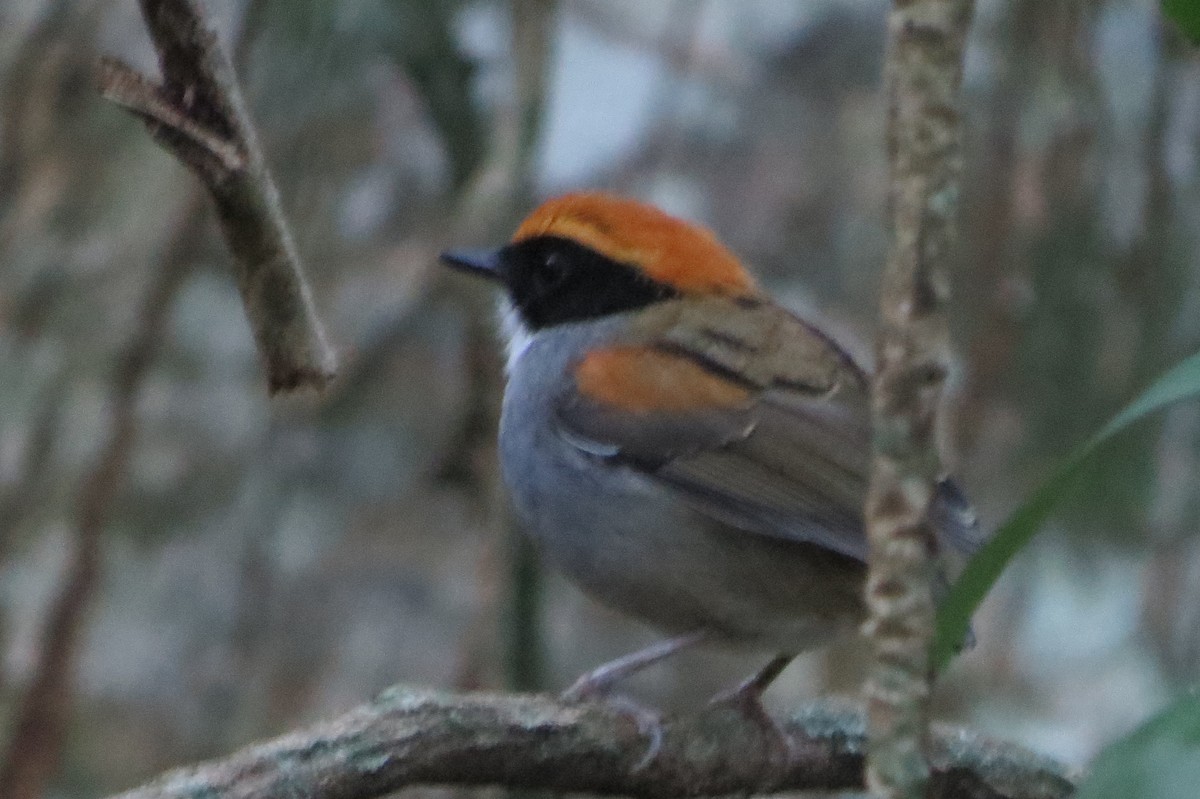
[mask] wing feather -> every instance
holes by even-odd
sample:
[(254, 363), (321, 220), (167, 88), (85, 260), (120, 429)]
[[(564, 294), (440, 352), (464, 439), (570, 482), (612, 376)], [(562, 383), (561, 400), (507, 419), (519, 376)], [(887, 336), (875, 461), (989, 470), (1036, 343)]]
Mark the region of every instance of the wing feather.
[[(869, 407), (866, 377), (847, 355), (823, 334), (770, 303), (746, 303), (732, 310), (727, 304), (720, 312), (671, 316), (641, 344), (658, 359), (680, 359), (689, 368), (663, 367), (663, 374), (679, 375), (674, 383), (656, 383), (657, 390), (687, 392), (697, 380), (690, 370), (698, 370), (706, 381), (728, 380), (744, 392), (745, 402), (715, 404), (685, 403), (686, 409), (656, 410), (649, 395), (636, 410), (617, 407), (570, 381), (556, 408), (564, 437), (588, 454), (630, 468), (677, 494), (681, 501), (726, 524), (752, 533), (815, 544), (865, 562), (868, 548), (861, 518), (869, 470)], [(957, 549), (968, 550), (974, 520), (964, 499), (950, 483), (944, 483), (935, 510), (935, 521)], [(620, 380), (619, 369), (606, 376)]]

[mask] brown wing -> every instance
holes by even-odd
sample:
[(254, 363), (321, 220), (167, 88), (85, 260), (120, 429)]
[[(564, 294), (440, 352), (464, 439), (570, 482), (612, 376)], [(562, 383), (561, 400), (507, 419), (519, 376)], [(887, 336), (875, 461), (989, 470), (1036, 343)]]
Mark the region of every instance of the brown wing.
[(860, 515), (865, 497), (869, 442), (866, 430), (841, 399), (829, 398), (805, 402), (781, 392), (765, 392), (753, 408), (753, 432), (743, 438), (666, 462), (653, 472), (653, 477), (675, 488), (698, 508), (736, 527), (770, 535), (814, 543), (865, 561), (867, 546)]
[[(861, 518), (869, 466), (869, 408), (867, 375), (826, 335), (767, 301), (741, 298), (667, 303), (645, 316), (631, 343), (580, 365), (557, 407), (562, 433), (577, 446), (597, 457), (628, 466), (670, 489), (696, 508), (735, 527), (765, 535), (810, 542), (865, 561), (867, 545)], [(941, 481), (931, 516), (945, 543), (966, 554), (978, 549), (981, 539), (973, 510), (952, 481)]]
[(761, 534), (813, 543), (865, 561), (867, 547), (861, 521), (869, 454), (869, 423), (865, 376), (828, 338), (778, 307), (758, 300), (722, 300), (670, 304), (647, 322), (637, 342), (593, 354), (576, 369), (574, 381), (560, 400), (557, 413), (564, 435), (584, 451), (637, 470), (703, 512), (737, 528)]

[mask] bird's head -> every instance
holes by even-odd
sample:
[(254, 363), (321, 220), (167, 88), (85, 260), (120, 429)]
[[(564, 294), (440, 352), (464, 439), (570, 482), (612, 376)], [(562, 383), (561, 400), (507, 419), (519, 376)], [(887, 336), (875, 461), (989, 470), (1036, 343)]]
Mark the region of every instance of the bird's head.
[(564, 323), (583, 321), (634, 310), (671, 299), (689, 296), (744, 296), (758, 294), (757, 286), (738, 260), (709, 230), (669, 215), (652, 206), (603, 192), (572, 193), (544, 202), (521, 223), (510, 242), (496, 251), (448, 251), (441, 256), (448, 265), (496, 280), (504, 286), (524, 328), (533, 331)]

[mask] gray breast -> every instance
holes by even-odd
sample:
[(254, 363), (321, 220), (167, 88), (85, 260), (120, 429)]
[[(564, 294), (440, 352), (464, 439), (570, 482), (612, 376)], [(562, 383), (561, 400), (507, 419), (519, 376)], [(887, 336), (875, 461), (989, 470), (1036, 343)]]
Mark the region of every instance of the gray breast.
[(733, 529), (693, 509), (660, 487), (652, 490), (642, 475), (608, 462), (565, 438), (554, 422), (555, 406), (567, 372), (580, 353), (599, 342), (614, 340), (609, 322), (581, 326), (564, 326), (537, 334), (511, 363), (501, 422), (500, 449), (503, 471), (521, 520), (549, 561), (602, 603), (673, 633), (704, 629), (730, 641), (782, 651), (803, 648), (855, 620), (860, 612), (858, 568), (846, 569), (849, 559), (827, 560), (818, 549)]

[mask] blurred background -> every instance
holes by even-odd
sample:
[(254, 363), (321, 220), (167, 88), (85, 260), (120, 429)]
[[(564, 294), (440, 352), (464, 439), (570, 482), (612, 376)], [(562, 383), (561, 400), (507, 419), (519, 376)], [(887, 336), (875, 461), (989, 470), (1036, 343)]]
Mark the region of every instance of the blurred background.
[[(134, 785), (159, 772), (347, 709), (395, 682), (466, 688), (562, 688), (583, 670), (655, 639), (651, 631), (597, 607), (535, 561), (510, 528), (494, 468), (494, 414), (500, 386), (491, 294), (436, 267), (440, 247), (500, 242), (539, 198), (596, 186), (634, 195), (711, 226), (791, 308), (825, 325), (868, 361), (885, 240), (882, 68), (885, 4), (871, 0), (561, 0), (362, 0), (207, 0), (210, 17), (236, 61), (325, 323), (341, 358), (341, 378), (326, 395), (270, 400), (221, 239), (197, 181), (92, 86), (95, 59), (113, 54), (153, 74), (155, 59), (134, 0), (6, 0), (0, 7), (0, 747), (0, 793), (21, 798), (14, 773), (48, 776), (51, 796), (93, 796)], [(1200, 61), (1159, 18), (1154, 0), (980, 0), (967, 55), (963, 227), (953, 312), (957, 361), (946, 432), (948, 459), (993, 527), (1070, 451), (1166, 366), (1200, 347)], [(1181, 405), (1122, 438), (1005, 577), (976, 619), (979, 646), (958, 660), (937, 690), (938, 715), (1078, 765), (1195, 682), (1200, 663), (1200, 406)], [(712, 652), (683, 657), (634, 681), (634, 694), (666, 708), (687, 709), (761, 664), (761, 658)], [(862, 674), (862, 648), (852, 641), (801, 657), (768, 696), (776, 712), (825, 692), (853, 694)]]

